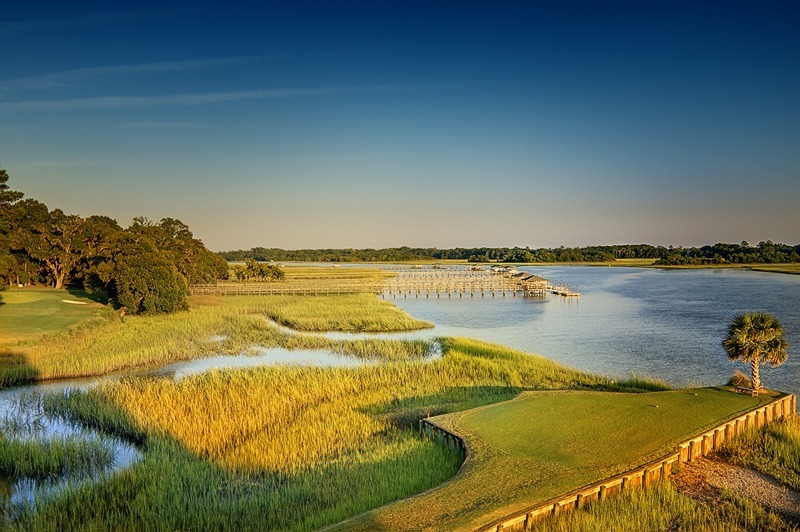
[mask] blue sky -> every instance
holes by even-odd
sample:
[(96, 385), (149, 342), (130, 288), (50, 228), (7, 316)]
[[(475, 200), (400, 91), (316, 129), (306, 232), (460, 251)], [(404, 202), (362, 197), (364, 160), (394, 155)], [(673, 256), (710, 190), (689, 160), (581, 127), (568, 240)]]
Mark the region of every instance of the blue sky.
[(800, 243), (800, 4), (793, 2), (314, 2), (301, 0), (250, 5), (139, 3), (134, 7), (105, 2), (7, 3), (0, 13), (0, 165), (10, 173), (12, 187), (68, 213), (110, 215), (125, 225), (135, 216), (179, 218), (215, 250), (253, 247), (542, 246), (636, 243), (685, 245), (766, 240)]

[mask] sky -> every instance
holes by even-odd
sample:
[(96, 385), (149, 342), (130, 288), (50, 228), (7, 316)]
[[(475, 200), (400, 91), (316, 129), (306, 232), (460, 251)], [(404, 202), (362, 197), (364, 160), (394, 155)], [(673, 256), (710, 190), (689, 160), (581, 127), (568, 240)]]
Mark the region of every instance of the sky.
[(319, 1), (240, 3), (5, 2), (0, 9), (0, 164), (9, 173), (11, 188), (68, 213), (110, 215), (126, 227), (134, 216), (179, 218), (214, 251), (256, 247), (309, 248), (529, 246), (544, 247), (634, 243), (683, 246), (745, 241), (800, 243), (800, 2), (619, 2)]

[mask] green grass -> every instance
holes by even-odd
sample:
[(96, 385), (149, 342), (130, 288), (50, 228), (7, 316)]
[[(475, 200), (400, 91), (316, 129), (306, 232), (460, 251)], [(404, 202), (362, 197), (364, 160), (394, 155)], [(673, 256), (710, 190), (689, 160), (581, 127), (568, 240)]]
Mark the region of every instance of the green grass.
[[(3, 333), (0, 343), (10, 343), (22, 340), (28, 340), (66, 329), (93, 317), (108, 316), (111, 310), (85, 297), (85, 293), (78, 291), (69, 292), (65, 290), (25, 287), (27, 288), (12, 288), (6, 291), (0, 292), (0, 327)], [(65, 303), (66, 299), (75, 303)]]
[(437, 422), (464, 436), (473, 454), (457, 478), (424, 496), (391, 505), (360, 517), (348, 525), (358, 529), (393, 528), (411, 520), (421, 527), (472, 528), (506, 516), (531, 505), (634, 468), (673, 451), (677, 443), (718, 424), (770, 399), (745, 396), (718, 389), (696, 389), (634, 394), (587, 392), (527, 392), (514, 400), (437, 418)]
[[(603, 472), (657, 458), (670, 446), (702, 429), (716, 425), (722, 419), (760, 404), (761, 399), (717, 389), (704, 388), (643, 394), (581, 393), (539, 393), (527, 394), (511, 401), (464, 413), (457, 422), (458, 428), (511, 456), (524, 456), (542, 463), (552, 462), (561, 467), (598, 468)], [(540, 437), (546, 428), (547, 438)]]

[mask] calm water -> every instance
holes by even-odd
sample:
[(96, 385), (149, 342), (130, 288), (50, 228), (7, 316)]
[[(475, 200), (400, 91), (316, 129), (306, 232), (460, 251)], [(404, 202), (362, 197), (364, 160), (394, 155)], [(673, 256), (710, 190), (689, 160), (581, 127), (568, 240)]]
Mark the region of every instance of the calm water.
[(763, 368), (762, 377), (766, 386), (800, 394), (800, 276), (736, 270), (671, 270), (567, 266), (563, 267), (521, 267), (525, 271), (578, 286), (582, 298), (572, 299), (550, 296), (545, 301), (518, 297), (432, 298), (398, 298), (390, 300), (417, 318), (435, 322), (436, 329), (420, 333), (420, 337), (435, 335), (457, 335), (478, 338), (535, 353), (587, 371), (624, 376), (632, 373), (661, 377), (676, 386), (721, 384), (727, 381), (734, 369), (749, 371), (742, 363), (732, 364), (720, 344), (735, 313), (747, 311), (764, 311), (772, 313), (783, 323), (790, 345), (789, 360), (779, 368)]

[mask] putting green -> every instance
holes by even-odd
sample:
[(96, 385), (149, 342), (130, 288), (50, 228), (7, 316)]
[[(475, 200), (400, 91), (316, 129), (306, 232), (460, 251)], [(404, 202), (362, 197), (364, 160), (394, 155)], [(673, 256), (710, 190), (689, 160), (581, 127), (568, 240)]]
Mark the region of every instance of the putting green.
[(79, 292), (75, 295), (66, 290), (27, 287), (22, 289), (12, 288), (0, 293), (0, 329), (2, 333), (0, 343), (7, 343), (30, 339), (40, 335), (59, 331), (67, 328), (95, 315), (103, 306), (88, 299)]

